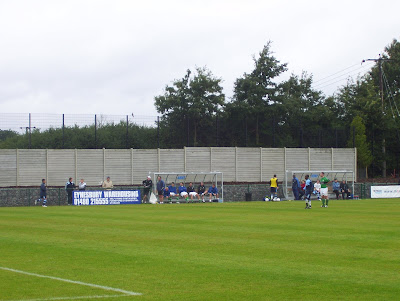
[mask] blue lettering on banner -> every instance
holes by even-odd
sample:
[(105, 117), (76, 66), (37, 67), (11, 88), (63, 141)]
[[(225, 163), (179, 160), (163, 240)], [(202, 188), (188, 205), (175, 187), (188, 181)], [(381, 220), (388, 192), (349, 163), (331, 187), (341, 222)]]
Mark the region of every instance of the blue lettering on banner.
[(400, 196), (400, 186), (398, 185), (393, 185), (391, 186), (371, 186), (371, 198), (399, 198)]
[(73, 205), (110, 205), (133, 204), (141, 204), (140, 191), (138, 190), (106, 190), (102, 191), (73, 191)]

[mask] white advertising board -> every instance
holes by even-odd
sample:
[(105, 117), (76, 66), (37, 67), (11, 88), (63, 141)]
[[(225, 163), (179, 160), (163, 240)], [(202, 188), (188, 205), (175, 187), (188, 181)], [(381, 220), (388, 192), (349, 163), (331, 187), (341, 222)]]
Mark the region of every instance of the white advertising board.
[(371, 186), (371, 198), (400, 198), (400, 185), (392, 185), (390, 186)]

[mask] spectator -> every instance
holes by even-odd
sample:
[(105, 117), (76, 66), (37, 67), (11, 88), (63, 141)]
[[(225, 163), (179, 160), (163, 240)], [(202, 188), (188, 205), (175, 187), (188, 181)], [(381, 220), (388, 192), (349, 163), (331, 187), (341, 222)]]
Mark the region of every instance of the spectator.
[(85, 190), (87, 185), (84, 181), (84, 179), (81, 179), (79, 185), (78, 183), (78, 188), (80, 191), (84, 191)]
[(202, 201), (205, 202), (204, 200), (205, 188), (206, 190), (204, 183), (205, 182), (201, 182), (199, 186), (198, 187), (197, 191), (198, 195), (202, 197)]
[[(344, 179), (340, 185), (340, 192), (342, 193), (342, 197), (343, 201), (345, 199), (347, 198), (348, 199), (350, 198), (351, 194), (350, 190), (346, 182), (345, 181)], [(347, 193), (347, 197), (345, 198), (345, 196)]]
[(304, 180), (302, 180), (300, 185), (299, 196), (299, 200), (303, 200), (303, 196), (304, 197), (306, 192), (305, 189), (306, 185), (306, 181)]
[(165, 198), (169, 200), (171, 204), (171, 196), (170, 192), (169, 187), (165, 187), (163, 195), (163, 198)]
[(332, 189), (336, 196), (336, 199), (339, 200), (339, 196), (340, 184), (337, 180), (337, 177), (336, 179), (335, 177), (334, 182), (332, 182)]
[(74, 182), (72, 177), (70, 177), (68, 182), (66, 183), (65, 188), (67, 195), (68, 205), (72, 205), (72, 196), (73, 190), (76, 186)]
[(293, 174), (292, 187), (292, 189), (294, 197), (295, 200), (299, 200), (300, 185), (300, 183), (298, 179), (295, 174)]
[(165, 182), (163, 181), (161, 176), (158, 176), (157, 181), (156, 187), (159, 199), (160, 204), (163, 204), (163, 200), (165, 187)]
[(185, 187), (183, 182), (181, 182), (179, 188), (178, 186), (178, 191), (180, 196), (186, 199), (187, 202), (188, 198), (187, 188)]
[[(168, 186), (170, 193), (171, 197), (176, 196), (178, 194), (177, 191), (176, 187), (174, 182), (172, 182), (170, 186)], [(179, 199), (178, 197), (177, 199)]]
[(152, 182), (150, 174), (148, 177), (147, 175), (147, 179), (142, 182), (143, 188), (144, 186), (143, 193), (143, 200), (142, 198), (143, 203), (146, 203), (146, 200), (150, 197), (152, 186)]
[(46, 180), (44, 179), (42, 179), (42, 182), (40, 188), (40, 195), (39, 199), (35, 200), (35, 205), (39, 202), (43, 200), (42, 208), (43, 207), (47, 207), (47, 195)]
[(199, 200), (200, 200), (200, 196), (199, 195), (195, 190), (193, 186), (193, 184), (194, 183), (190, 182), (188, 188), (187, 186), (187, 191), (192, 201), (193, 201), (193, 197), (197, 197), (198, 199)]
[(113, 188), (113, 184), (109, 176), (108, 176), (106, 180), (107, 181), (103, 181), (102, 185), (102, 189), (103, 188), (107, 190), (111, 190)]
[(209, 202), (213, 202), (212, 201), (213, 198), (217, 198), (218, 200), (218, 190), (214, 183), (213, 183), (211, 187), (210, 186), (206, 194), (205, 192), (205, 195), (208, 195), (210, 197)]

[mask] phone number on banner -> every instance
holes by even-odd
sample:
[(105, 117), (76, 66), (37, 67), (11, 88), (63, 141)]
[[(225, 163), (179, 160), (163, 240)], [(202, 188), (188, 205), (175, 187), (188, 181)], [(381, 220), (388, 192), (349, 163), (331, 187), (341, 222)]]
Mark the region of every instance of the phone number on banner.
[(140, 197), (140, 190), (119, 190), (111, 191), (105, 190), (107, 191), (73, 191), (73, 205), (109, 205), (132, 204), (141, 204)]

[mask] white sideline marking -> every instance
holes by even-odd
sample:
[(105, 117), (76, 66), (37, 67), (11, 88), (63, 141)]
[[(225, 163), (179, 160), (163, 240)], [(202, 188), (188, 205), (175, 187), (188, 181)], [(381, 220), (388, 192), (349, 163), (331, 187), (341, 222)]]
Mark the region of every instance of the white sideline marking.
[[(94, 284), (77, 281), (50, 276), (42, 275), (34, 273), (27, 272), (19, 270), (17, 270), (5, 267), (0, 267), (0, 269), (8, 271), (36, 277), (52, 279), (52, 280), (56, 280), (69, 283), (75, 284), (92, 287), (110, 291), (118, 292), (123, 294), (132, 296), (137, 295), (142, 295), (141, 293), (133, 292), (116, 288)], [(55, 299), (51, 299), (52, 300), (57, 300)], [(50, 300), (50, 299), (46, 299), (46, 300)]]

